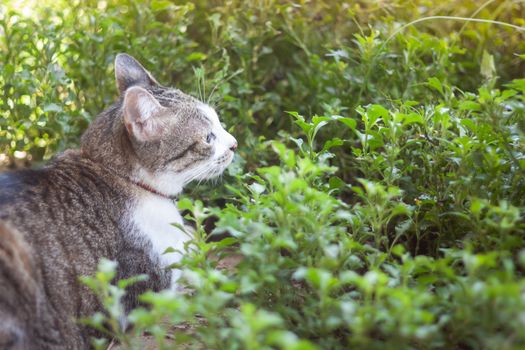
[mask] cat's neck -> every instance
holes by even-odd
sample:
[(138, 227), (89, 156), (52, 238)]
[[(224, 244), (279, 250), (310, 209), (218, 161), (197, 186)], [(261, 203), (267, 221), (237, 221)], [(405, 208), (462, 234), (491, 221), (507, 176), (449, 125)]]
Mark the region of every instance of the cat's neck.
[(174, 196), (170, 196), (164, 193), (157, 190), (151, 186), (143, 182), (138, 182), (131, 180), (129, 181), (133, 183), (133, 184), (153, 194), (169, 200), (174, 200), (178, 197)]
[(132, 146), (121, 120), (120, 102), (117, 102), (98, 116), (84, 133), (81, 140), (81, 152), (83, 156), (121, 176), (129, 176), (133, 173), (134, 155)]
[(169, 198), (175, 198), (182, 192), (184, 183), (184, 178), (177, 179), (173, 174), (169, 173), (164, 173), (152, 174), (144, 169), (140, 168), (141, 169), (135, 169), (134, 173), (133, 180), (157, 191), (163, 194)]
[[(174, 200), (177, 199), (177, 195), (182, 191), (182, 186), (176, 195), (171, 195), (160, 190), (154, 185), (150, 185), (147, 181), (141, 180), (139, 176), (132, 177), (121, 173), (112, 167), (110, 166), (105, 166), (102, 164), (97, 164), (102, 168), (113, 175), (119, 177), (128, 183), (129, 185), (134, 186), (141, 190), (143, 190), (152, 194), (159, 197), (170, 200)], [(80, 150), (80, 156), (85, 159), (87, 159), (94, 163), (98, 163), (90, 157), (84, 150)]]
[(81, 152), (82, 156), (96, 163), (107, 170), (133, 184), (134, 186), (166, 198), (173, 198), (182, 192), (184, 184), (184, 177), (179, 179), (171, 173), (164, 174), (161, 172), (154, 174), (140, 166), (140, 162), (136, 159), (136, 155), (131, 141), (124, 125), (121, 120), (120, 103), (116, 104), (101, 114), (86, 131), (82, 137)]

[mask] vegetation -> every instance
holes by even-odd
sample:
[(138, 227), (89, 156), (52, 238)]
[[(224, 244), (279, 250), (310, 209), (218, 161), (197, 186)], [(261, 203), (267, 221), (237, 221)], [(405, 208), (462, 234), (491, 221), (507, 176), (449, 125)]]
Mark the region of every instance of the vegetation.
[[(128, 52), (138, 58), (161, 82), (191, 92), (215, 105), (223, 120), (240, 142), (239, 154), (221, 183), (192, 188), (178, 204), (198, 231), (180, 267), (184, 270), (184, 284), (191, 294), (149, 293), (142, 296), (145, 307), (133, 311), (127, 319), (134, 327), (127, 335), (118, 330), (119, 302), (128, 281), (113, 282), (115, 267), (110, 261), (101, 262), (99, 274), (83, 280), (99, 295), (108, 311), (84, 321), (114, 336), (127, 348), (140, 348), (139, 337), (146, 331), (154, 336), (160, 348), (177, 348), (177, 344), (199, 349), (525, 349), (525, 69), (525, 7), (522, 0), (495, 1), (425, 0), (346, 1), (195, 1), (191, 3), (163, 0), (54, 1), (44, 5), (9, 1), (0, 7), (0, 160), (13, 165), (20, 159), (35, 164), (68, 147), (74, 147), (89, 121), (117, 98), (111, 68), (116, 52)], [(217, 269), (218, 259), (233, 254), (241, 258), (235, 269)], [(191, 325), (191, 333), (173, 331), (176, 325)], [(105, 348), (106, 340), (94, 340), (96, 347)], [(483, 19), (487, 22), (461, 20), (456, 17)]]

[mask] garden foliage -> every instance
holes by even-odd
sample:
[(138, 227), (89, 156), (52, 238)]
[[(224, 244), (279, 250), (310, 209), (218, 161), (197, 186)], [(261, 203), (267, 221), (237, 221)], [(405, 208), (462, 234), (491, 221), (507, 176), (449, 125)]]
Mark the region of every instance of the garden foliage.
[[(525, 31), (510, 26), (437, 18), (402, 27), (411, 21), (430, 16), (476, 17), (525, 27), (525, 5), (519, 1), (402, 1), (194, 1), (190, 3), (165, 0), (56, 1), (22, 8), (14, 1), (0, 7), (0, 151), (5, 162), (17, 165), (17, 159), (37, 163), (66, 148), (75, 146), (89, 121), (116, 98), (111, 66), (116, 53), (125, 51), (137, 57), (161, 82), (190, 92), (214, 105), (241, 145), (236, 159), (219, 184), (206, 184), (190, 189), (178, 204), (197, 230), (180, 267), (185, 271), (182, 283), (191, 293), (148, 293), (142, 296), (144, 307), (132, 311), (127, 320), (134, 327), (126, 334), (118, 329), (122, 311), (119, 301), (130, 281), (113, 281), (115, 264), (102, 261), (98, 275), (83, 279), (105, 304), (107, 312), (83, 321), (117, 338), (126, 348), (140, 348), (140, 337), (145, 331), (153, 335), (161, 348), (176, 348), (179, 343), (198, 349), (525, 349)], [(217, 269), (218, 260), (231, 255), (241, 258), (239, 264), (229, 269)], [(93, 343), (103, 349), (106, 340), (100, 339)], [(189, 326), (190, 331), (180, 332), (179, 325)]]

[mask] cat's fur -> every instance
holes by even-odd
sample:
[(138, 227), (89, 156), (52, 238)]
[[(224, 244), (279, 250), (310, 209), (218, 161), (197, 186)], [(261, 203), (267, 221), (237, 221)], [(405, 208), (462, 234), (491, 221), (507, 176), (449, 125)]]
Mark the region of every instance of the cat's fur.
[(80, 349), (89, 347), (90, 331), (75, 320), (101, 310), (101, 305), (87, 288), (78, 281), (79, 276), (93, 274), (101, 257), (118, 261), (118, 279), (146, 273), (150, 278), (129, 288), (125, 301), (127, 311), (137, 305), (137, 296), (147, 289), (158, 290), (173, 286), (178, 275), (165, 267), (180, 260), (180, 253), (161, 254), (169, 247), (181, 249), (189, 237), (171, 224), (183, 224), (174, 202), (167, 197), (176, 196), (188, 182), (217, 176), (230, 164), (237, 144), (234, 138), (222, 128), (216, 113), (212, 108), (179, 90), (163, 87), (132, 57), (121, 53), (115, 60), (116, 81), (121, 96), (117, 102), (99, 115), (83, 135), (80, 150), (67, 150), (42, 169), (0, 174), (0, 349)]

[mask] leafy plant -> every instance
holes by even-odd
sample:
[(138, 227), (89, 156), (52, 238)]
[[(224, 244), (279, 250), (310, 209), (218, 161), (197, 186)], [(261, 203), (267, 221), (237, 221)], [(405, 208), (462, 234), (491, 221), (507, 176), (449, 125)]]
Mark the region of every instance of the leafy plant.
[[(0, 5), (0, 164), (10, 166), (37, 163), (68, 147), (75, 147), (88, 122), (117, 98), (111, 71), (115, 53), (126, 51), (137, 57), (161, 82), (190, 92), (213, 105), (241, 144), (234, 162), (226, 172), (224, 186), (200, 184), (177, 203), (196, 228), (195, 239), (187, 244), (184, 259), (177, 267), (183, 270), (182, 285), (189, 293), (149, 292), (140, 297), (145, 306), (124, 315), (120, 301), (131, 281), (114, 281), (115, 264), (102, 261), (97, 275), (83, 278), (107, 310), (83, 321), (127, 348), (143, 348), (144, 333), (154, 338), (159, 348), (234, 349), (516, 349), (524, 348), (525, 147), (524, 8), (520, 1), (426, 1), (244, 1), (183, 3), (175, 0), (136, 0), (24, 2), (9, 0)], [(125, 334), (119, 324), (125, 319), (133, 327)], [(103, 349), (108, 339), (98, 339), (93, 345)], [(225, 269), (224, 261), (236, 261)]]

